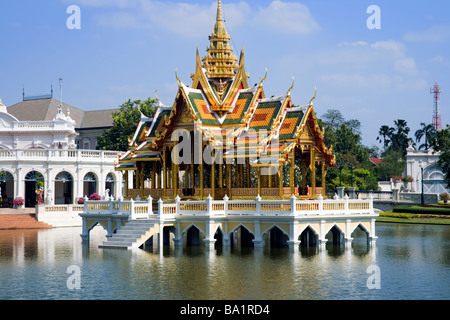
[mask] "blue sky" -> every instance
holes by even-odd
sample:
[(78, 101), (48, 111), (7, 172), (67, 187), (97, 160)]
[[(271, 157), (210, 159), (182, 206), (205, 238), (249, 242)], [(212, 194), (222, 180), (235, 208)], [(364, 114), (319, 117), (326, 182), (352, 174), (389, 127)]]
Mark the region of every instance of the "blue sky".
[[(268, 68), (268, 76), (264, 86), (267, 96), (285, 94), (295, 76), (295, 86), (291, 94), (296, 105), (307, 105), (317, 87), (316, 111), (319, 117), (329, 109), (339, 109), (346, 119), (358, 119), (362, 124), (363, 143), (368, 146), (379, 145), (376, 140), (380, 126), (386, 124), (392, 126), (395, 119), (405, 119), (413, 132), (419, 128), (421, 122), (432, 123), (432, 97), (429, 91), (435, 80), (442, 86), (441, 113), (443, 126), (449, 123), (450, 83), (450, 21), (448, 17), (450, 2), (446, 0), (417, 1), (349, 0), (253, 1), (223, 0), (224, 16), (237, 56), (244, 45), (247, 72), (251, 73), (250, 84), (257, 83)], [(55, 98), (59, 98), (58, 77), (64, 78), (64, 102), (85, 110), (115, 108), (128, 99), (144, 99), (155, 96), (155, 89), (164, 104), (172, 105), (177, 89), (175, 68), (184, 83), (191, 84), (190, 74), (194, 72), (196, 46), (203, 57), (214, 24), (217, 5), (216, 0), (179, 1), (129, 0), (17, 0), (0, 2), (0, 97), (5, 105), (9, 106), (21, 101), (23, 85), (27, 95), (39, 94), (49, 92), (51, 83), (55, 89)], [(381, 11), (381, 30), (367, 29), (367, 8), (371, 5), (378, 5)], [(66, 12), (69, 5), (78, 5), (81, 10), (81, 30), (68, 30), (66, 21), (71, 16)]]

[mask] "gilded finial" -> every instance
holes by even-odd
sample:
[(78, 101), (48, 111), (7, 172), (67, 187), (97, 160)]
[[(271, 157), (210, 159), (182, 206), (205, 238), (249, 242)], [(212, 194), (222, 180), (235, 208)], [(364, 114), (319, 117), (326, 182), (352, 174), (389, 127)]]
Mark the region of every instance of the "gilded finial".
[(160, 98), (159, 100), (157, 93), (157, 88), (155, 91), (155, 99), (159, 102), (160, 102)]
[(287, 95), (290, 95), (291, 90), (294, 88), (295, 78), (293, 75), (292, 80), (292, 84), (287, 93)]
[(262, 86), (262, 83), (266, 80), (268, 71), (267, 66), (265, 69), (265, 74), (263, 78), (261, 79), (260, 77), (260, 82), (259, 86)]
[(315, 87), (315, 93), (313, 97), (310, 102), (310, 106), (313, 106), (313, 102), (316, 98), (317, 92), (317, 87)]
[(182, 83), (179, 77), (178, 78), (177, 69), (176, 67), (175, 74), (178, 84), (178, 86), (181, 87), (182, 85)]

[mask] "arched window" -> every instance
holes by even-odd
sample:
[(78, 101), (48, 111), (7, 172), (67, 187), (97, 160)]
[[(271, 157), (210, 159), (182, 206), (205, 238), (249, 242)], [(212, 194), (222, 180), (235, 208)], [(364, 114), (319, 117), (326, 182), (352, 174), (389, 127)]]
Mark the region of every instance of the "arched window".
[(25, 207), (30, 208), (43, 204), (44, 177), (40, 172), (36, 171), (32, 171), (27, 173), (25, 177)]
[(0, 208), (11, 208), (13, 207), (14, 191), (15, 190), (14, 185), (14, 177), (10, 172), (6, 171), (0, 171)]
[(84, 176), (83, 183), (83, 194), (88, 197), (93, 194), (96, 193), (97, 193), (97, 178), (95, 174), (91, 172), (89, 172)]
[(116, 197), (115, 192), (115, 177), (113, 173), (109, 173), (106, 178), (105, 185), (105, 190), (109, 190), (109, 196), (113, 196), (114, 198)]
[(61, 172), (56, 176), (55, 181), (66, 182), (72, 182), (73, 180), (73, 178), (71, 174), (65, 171)]
[(44, 179), (43, 175), (39, 172), (35, 171), (30, 171), (25, 177), (25, 181), (43, 182), (44, 180)]
[(56, 176), (55, 181), (55, 204), (73, 204), (73, 176), (69, 172), (63, 171)]
[(5, 182), (14, 181), (14, 179), (13, 175), (9, 172), (5, 171), (1, 171), (0, 174), (0, 182)]

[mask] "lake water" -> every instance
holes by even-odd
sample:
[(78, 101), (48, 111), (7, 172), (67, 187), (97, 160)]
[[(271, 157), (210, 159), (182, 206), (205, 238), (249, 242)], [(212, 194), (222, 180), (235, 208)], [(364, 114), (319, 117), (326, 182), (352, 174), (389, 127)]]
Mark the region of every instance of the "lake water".
[(391, 224), (377, 223), (376, 228), (378, 239), (376, 245), (370, 247), (363, 239), (356, 239), (350, 247), (328, 245), (323, 249), (291, 251), (287, 249), (247, 249), (229, 248), (210, 251), (203, 248), (165, 249), (163, 253), (140, 250), (130, 251), (98, 249), (98, 245), (104, 241), (105, 231), (95, 228), (91, 233), (90, 244), (82, 244), (80, 236), (81, 228), (67, 228), (61, 229), (0, 231), (0, 299), (53, 300), (93, 299), (174, 300), (182, 299), (193, 300), (234, 300), (363, 299), (450, 299), (450, 226)]

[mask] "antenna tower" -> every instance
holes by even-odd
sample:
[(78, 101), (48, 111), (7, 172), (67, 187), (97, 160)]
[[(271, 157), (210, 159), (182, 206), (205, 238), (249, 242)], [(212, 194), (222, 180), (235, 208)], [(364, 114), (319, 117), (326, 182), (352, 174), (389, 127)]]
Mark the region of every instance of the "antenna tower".
[(433, 113), (433, 121), (432, 123), (436, 131), (441, 130), (442, 128), (440, 110), (440, 96), (441, 90), (439, 85), (435, 81), (433, 88), (430, 89), (430, 93), (432, 94), (434, 98)]

